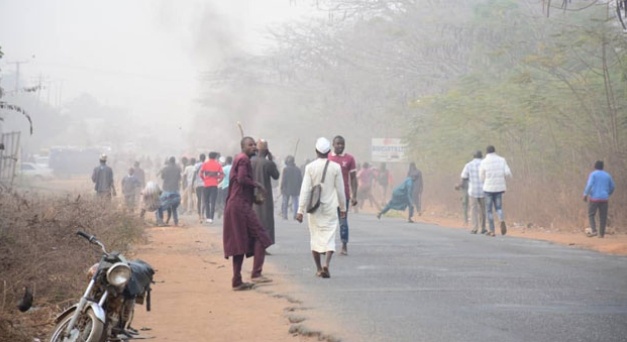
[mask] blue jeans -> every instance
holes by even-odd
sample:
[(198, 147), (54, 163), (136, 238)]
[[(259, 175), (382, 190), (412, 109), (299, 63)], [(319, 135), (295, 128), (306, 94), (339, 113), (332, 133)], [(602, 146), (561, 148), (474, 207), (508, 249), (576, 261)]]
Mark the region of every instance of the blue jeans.
[(299, 196), (296, 196), (282, 195), (282, 203), (281, 210), (283, 219), (287, 219), (288, 209), (289, 203), (290, 197), (292, 201), (292, 206), (294, 217), (298, 211), (298, 208)]
[(502, 196), (503, 192), (495, 192), (497, 193), (489, 192), (484, 192), (485, 196), (487, 216), (489, 223), (489, 230), (494, 233), (495, 229), (494, 220), (492, 208), (494, 205), (494, 209), (498, 216), (500, 221), (504, 221), (504, 217), (502, 207)]
[(345, 218), (341, 218), (339, 214), (340, 214), (340, 210), (338, 206), (338, 215), (340, 227), (340, 235), (342, 243), (348, 243), (349, 237), (348, 215), (350, 200), (348, 197), (346, 200), (346, 216)]
[(178, 214), (178, 208), (179, 204), (175, 204), (168, 207), (163, 206), (158, 209), (156, 213), (157, 219), (157, 223), (159, 224), (163, 224), (164, 222), (163, 217), (164, 219), (164, 217), (163, 213), (169, 209), (171, 210), (173, 219), (175, 225), (178, 225), (179, 221)]
[(160, 197), (161, 205), (156, 212), (157, 224), (163, 224), (163, 212), (171, 210), (175, 225), (178, 225), (179, 221), (178, 216), (178, 207), (181, 202), (181, 198), (179, 192), (163, 192)]

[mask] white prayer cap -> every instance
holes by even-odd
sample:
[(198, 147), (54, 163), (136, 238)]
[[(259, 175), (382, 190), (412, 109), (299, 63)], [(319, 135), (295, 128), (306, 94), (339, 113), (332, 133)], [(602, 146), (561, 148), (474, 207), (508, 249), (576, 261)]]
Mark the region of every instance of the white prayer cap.
[(331, 143), (326, 138), (322, 137), (321, 137), (317, 139), (315, 147), (317, 151), (323, 154), (325, 154), (329, 152), (331, 148)]
[(222, 156), (220, 156), (219, 161), (219, 163), (224, 164), (226, 161), (226, 157)]

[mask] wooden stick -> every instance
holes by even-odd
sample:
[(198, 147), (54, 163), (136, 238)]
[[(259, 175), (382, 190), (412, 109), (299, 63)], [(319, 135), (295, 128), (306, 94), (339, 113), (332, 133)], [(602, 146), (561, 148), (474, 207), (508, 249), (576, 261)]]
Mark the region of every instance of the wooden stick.
[(244, 133), (243, 128), (240, 121), (237, 121), (237, 125), (239, 129), (242, 140), (244, 137)]
[(298, 138), (295, 146), (295, 149), (293, 157), (294, 157), (294, 160), (296, 160), (296, 156), (300, 140), (300, 138)]

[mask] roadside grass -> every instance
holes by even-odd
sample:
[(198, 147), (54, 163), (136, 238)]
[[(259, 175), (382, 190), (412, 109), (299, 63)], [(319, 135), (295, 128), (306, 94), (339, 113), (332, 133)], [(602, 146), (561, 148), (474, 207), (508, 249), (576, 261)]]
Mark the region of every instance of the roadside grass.
[[(143, 225), (139, 218), (93, 199), (74, 195), (58, 196), (49, 196), (3, 192), (0, 197), (0, 342), (30, 342), (37, 338), (45, 340), (53, 327), (54, 318), (61, 310), (77, 301), (87, 284), (86, 270), (100, 259), (101, 250), (75, 234), (79, 229), (95, 236), (104, 243), (109, 251), (128, 252), (133, 243), (139, 241), (143, 235)], [(33, 308), (23, 313), (16, 308), (24, 293), (24, 287), (28, 287), (34, 294)]]

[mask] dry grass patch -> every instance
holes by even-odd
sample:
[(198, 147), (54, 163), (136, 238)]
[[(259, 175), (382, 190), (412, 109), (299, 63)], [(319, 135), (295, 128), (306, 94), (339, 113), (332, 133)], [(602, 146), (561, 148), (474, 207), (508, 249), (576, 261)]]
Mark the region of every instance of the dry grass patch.
[[(24, 196), (17, 193), (0, 193), (0, 288), (2, 296), (0, 303), (0, 342), (9, 341), (14, 342), (31, 341), (35, 338), (45, 339), (52, 328), (51, 324), (54, 318), (63, 308), (72, 304), (79, 298), (87, 284), (86, 269), (98, 261), (101, 254), (99, 250), (74, 234), (78, 229), (97, 236), (109, 249), (124, 253), (128, 251), (132, 243), (142, 237), (143, 225), (138, 218), (92, 199), (80, 197)], [(33, 307), (25, 313), (20, 312), (16, 307), (23, 295), (25, 285), (34, 293)]]

